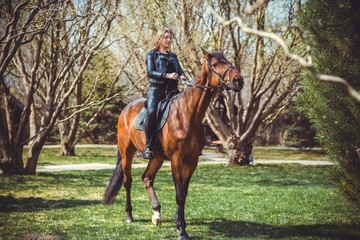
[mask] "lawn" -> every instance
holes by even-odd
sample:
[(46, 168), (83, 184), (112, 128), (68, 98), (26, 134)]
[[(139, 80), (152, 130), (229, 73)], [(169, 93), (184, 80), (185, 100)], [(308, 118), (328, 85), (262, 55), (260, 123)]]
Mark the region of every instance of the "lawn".
[[(60, 156), (60, 148), (43, 148), (43, 149), (39, 157), (38, 164), (39, 166), (50, 165), (54, 165), (91, 163), (98, 163), (115, 164), (117, 160), (117, 151), (116, 146), (110, 147), (108, 146), (104, 148), (88, 147), (82, 147), (81, 145), (76, 148), (76, 156), (72, 157), (66, 157)], [(258, 160), (326, 160), (326, 156), (323, 150), (306, 150), (308, 151), (295, 150), (254, 149), (253, 154), (255, 161)], [(148, 161), (138, 157), (134, 157), (134, 163), (144, 163)], [(205, 148), (202, 152), (215, 152), (215, 149)], [(200, 156), (200, 160), (205, 160), (207, 159), (202, 159)]]
[(320, 149), (302, 150), (301, 149), (295, 150), (286, 150), (268, 149), (264, 148), (266, 149), (254, 149), (253, 152), (253, 156), (255, 160), (309, 160), (327, 160), (326, 153), (325, 155), (325, 150)]
[[(222, 165), (198, 165), (190, 184), (185, 213), (188, 225), (187, 229), (191, 239), (360, 239), (360, 209), (353, 205), (337, 194), (336, 189), (329, 176), (329, 166), (306, 166), (294, 164), (272, 165), (257, 165), (246, 167), (229, 167)], [(123, 187), (114, 204), (107, 207), (100, 202), (112, 174), (112, 170), (62, 172), (58, 173), (40, 173), (36, 176), (0, 176), (1, 185), (0, 190), (0, 239), (23, 239), (30, 236), (56, 237), (60, 239), (176, 239), (177, 235), (173, 230), (175, 225), (173, 218), (176, 206), (174, 189), (169, 167), (163, 167), (158, 173), (155, 185), (158, 197), (162, 205), (163, 227), (153, 226), (151, 222), (152, 210), (147, 194), (140, 179), (144, 169), (134, 169), (132, 194), (133, 212), (135, 223), (131, 224), (125, 223), (125, 195)]]

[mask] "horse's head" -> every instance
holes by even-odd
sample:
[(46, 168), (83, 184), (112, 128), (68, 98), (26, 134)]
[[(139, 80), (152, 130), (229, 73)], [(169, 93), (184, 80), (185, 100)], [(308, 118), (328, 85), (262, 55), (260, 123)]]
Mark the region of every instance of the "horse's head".
[(243, 87), (244, 81), (241, 75), (232, 65), (225, 57), (221, 51), (216, 52), (211, 54), (206, 51), (202, 49), (205, 59), (206, 59), (209, 70), (213, 73), (210, 81), (210, 85), (214, 87), (218, 86), (227, 89), (231, 89), (235, 91), (240, 91)]

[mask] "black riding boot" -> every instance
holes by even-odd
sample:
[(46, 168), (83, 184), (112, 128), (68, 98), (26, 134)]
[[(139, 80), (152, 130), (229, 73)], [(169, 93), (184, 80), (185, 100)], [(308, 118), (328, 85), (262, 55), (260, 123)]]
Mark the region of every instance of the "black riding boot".
[[(153, 115), (152, 117), (149, 113), (145, 127), (146, 142), (146, 146), (144, 151), (143, 154), (143, 158), (148, 159), (154, 158), (153, 157), (153, 143), (156, 125), (155, 119), (153, 119)], [(156, 116), (155, 117), (156, 119)]]

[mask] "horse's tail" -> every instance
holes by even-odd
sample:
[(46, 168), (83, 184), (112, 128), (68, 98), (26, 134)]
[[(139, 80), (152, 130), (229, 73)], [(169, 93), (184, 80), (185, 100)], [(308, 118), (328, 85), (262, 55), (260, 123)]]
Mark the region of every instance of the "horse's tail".
[(118, 148), (118, 153), (117, 157), (118, 159), (117, 164), (112, 177), (104, 195), (103, 200), (102, 200), (104, 204), (111, 204), (114, 202), (115, 198), (119, 191), (121, 187), (123, 180), (124, 174), (122, 168), (122, 158)]

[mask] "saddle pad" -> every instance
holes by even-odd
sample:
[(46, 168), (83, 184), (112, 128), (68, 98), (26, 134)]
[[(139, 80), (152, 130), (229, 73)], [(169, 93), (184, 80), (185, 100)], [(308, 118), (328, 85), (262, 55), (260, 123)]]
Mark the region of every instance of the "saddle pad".
[[(144, 107), (143, 107), (135, 121), (135, 126), (134, 124), (135, 129), (143, 131), (145, 130), (145, 125), (147, 117), (147, 109)], [(160, 121), (158, 120), (156, 131), (160, 131), (165, 124), (168, 117), (170, 108), (170, 104), (163, 103), (167, 105), (166, 106), (164, 110), (162, 115), (160, 117)]]

